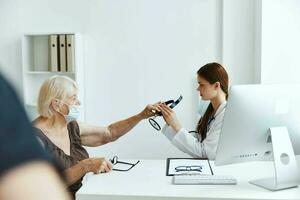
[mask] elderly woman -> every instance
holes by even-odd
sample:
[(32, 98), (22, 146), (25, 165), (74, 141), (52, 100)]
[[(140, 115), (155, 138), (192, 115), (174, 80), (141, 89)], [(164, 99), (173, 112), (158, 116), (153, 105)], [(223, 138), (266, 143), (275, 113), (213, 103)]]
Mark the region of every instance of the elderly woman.
[(89, 172), (97, 173), (110, 171), (112, 168), (112, 164), (104, 158), (90, 158), (87, 152), (83, 146), (96, 147), (114, 141), (129, 131), (142, 120), (154, 115), (153, 111), (158, 110), (156, 104), (147, 106), (143, 111), (129, 118), (111, 124), (107, 127), (93, 126), (76, 122), (79, 115), (79, 111), (80, 101), (78, 100), (76, 83), (70, 78), (63, 76), (54, 76), (44, 82), (40, 90), (38, 100), (38, 112), (40, 116), (33, 122), (36, 129), (38, 137), (41, 141), (45, 148), (63, 168), (70, 193), (75, 199), (75, 194), (81, 186), (82, 179), (85, 174)]

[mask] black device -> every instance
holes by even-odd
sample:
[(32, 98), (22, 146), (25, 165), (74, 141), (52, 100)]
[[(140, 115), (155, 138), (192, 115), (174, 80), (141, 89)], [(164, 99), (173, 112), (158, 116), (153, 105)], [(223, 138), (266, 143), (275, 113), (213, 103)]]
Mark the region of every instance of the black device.
[[(152, 127), (156, 129), (158, 131), (162, 130), (161, 129), (160, 125), (155, 121), (155, 118), (158, 116), (162, 116), (162, 114), (163, 113), (159, 112), (153, 117), (148, 119), (148, 120)], [(174, 101), (175, 100), (169, 100), (165, 102), (164, 103), (170, 107), (172, 110), (183, 98), (181, 94), (178, 99)]]

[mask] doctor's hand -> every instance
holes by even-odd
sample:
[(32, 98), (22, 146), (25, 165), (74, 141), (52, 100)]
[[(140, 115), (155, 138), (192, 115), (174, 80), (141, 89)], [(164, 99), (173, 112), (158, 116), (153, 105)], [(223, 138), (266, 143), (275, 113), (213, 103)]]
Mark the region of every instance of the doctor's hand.
[(157, 112), (160, 112), (159, 104), (162, 102), (158, 102), (154, 104), (151, 104), (147, 105), (145, 109), (140, 113), (138, 114), (140, 115), (142, 119), (146, 119), (155, 115), (156, 115)]
[(161, 111), (163, 117), (166, 123), (174, 129), (176, 133), (182, 128), (182, 127), (177, 117), (175, 112), (168, 106), (165, 104), (159, 104), (159, 107)]

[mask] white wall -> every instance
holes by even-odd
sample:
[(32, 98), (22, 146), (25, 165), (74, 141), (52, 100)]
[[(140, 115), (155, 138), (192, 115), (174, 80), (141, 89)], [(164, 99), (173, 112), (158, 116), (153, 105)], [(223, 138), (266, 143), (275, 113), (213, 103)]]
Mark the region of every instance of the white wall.
[(287, 0), (283, 1), (279, 0), (264, 0), (262, 3), (262, 15), (261, 54), (261, 83), (300, 83), (299, 73), (300, 74), (300, 0)]
[(255, 35), (256, 31), (255, 26), (256, 26), (255, 17), (255, 1), (223, 0), (223, 13), (222, 22), (223, 28), (222, 53), (222, 57), (223, 63), (227, 68), (230, 75), (230, 84), (246, 84), (253, 83), (255, 79), (254, 68), (255, 62)]
[[(21, 38), (24, 33), (55, 32), (79, 32), (83, 34), (86, 89), (87, 122), (100, 125), (106, 125), (117, 120), (125, 118), (142, 110), (146, 104), (178, 97), (181, 93), (185, 99), (175, 109), (183, 125), (189, 130), (194, 128), (197, 120), (196, 110), (198, 99), (198, 95), (196, 91), (196, 70), (205, 63), (214, 61), (222, 62), (222, 58), (232, 80), (231, 83), (250, 83), (254, 81), (253, 62), (253, 16), (254, 8), (252, 0), (243, 1), (195, 0), (123, 0), (116, 1), (104, 0), (48, 0), (13, 0), (0, 0), (0, 68), (10, 78), (21, 94), (21, 59)], [(117, 153), (120, 157), (135, 158), (160, 158), (186, 156), (168, 142), (164, 137), (150, 126), (147, 121), (143, 121), (132, 131), (127, 135), (113, 143), (89, 150), (92, 155), (102, 155), (109, 156)]]
[(16, 31), (20, 28), (18, 28), (20, 21), (18, 18), (18, 5), (14, 1), (4, 0), (0, 0), (0, 25), (1, 29), (0, 34), (0, 69), (3, 74), (7, 76), (11, 81), (18, 91), (21, 92), (21, 85), (22, 83), (18, 80), (22, 80), (21, 74), (21, 39)]

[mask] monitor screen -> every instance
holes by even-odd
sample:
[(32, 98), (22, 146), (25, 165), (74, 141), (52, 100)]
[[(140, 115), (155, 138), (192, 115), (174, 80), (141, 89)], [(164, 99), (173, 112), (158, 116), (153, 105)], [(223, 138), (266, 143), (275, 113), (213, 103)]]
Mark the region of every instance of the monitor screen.
[(219, 140), (215, 164), (220, 165), (243, 162), (249, 161), (268, 160), (273, 160), (271, 137), (270, 136), (270, 128), (283, 126), (287, 128), (289, 135), (295, 154), (300, 154), (300, 85), (294, 84), (282, 84), (278, 85), (242, 85), (232, 86), (230, 90), (222, 129)]

